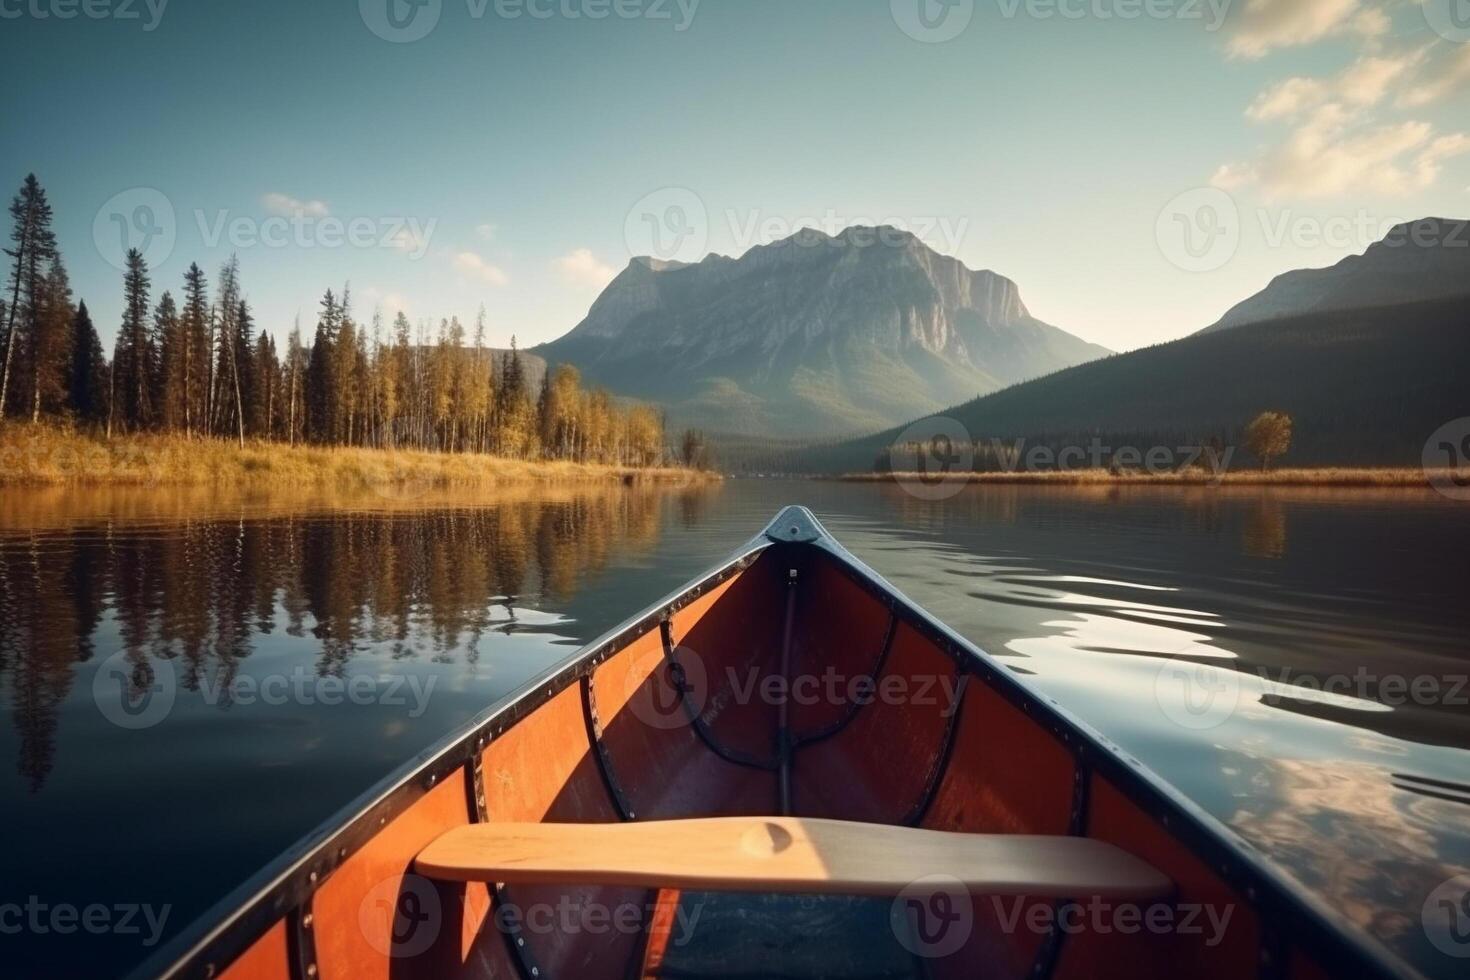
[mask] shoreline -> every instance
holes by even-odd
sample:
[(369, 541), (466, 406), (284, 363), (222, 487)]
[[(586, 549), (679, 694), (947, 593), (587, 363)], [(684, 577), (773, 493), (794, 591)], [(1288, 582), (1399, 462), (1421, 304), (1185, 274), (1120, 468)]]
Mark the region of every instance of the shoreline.
[(0, 425), (0, 487), (172, 488), (223, 487), (252, 490), (326, 488), (381, 491), (397, 497), (432, 490), (466, 490), (513, 486), (566, 485), (591, 486), (693, 486), (720, 481), (720, 475), (681, 467), (642, 467), (561, 461), (523, 460), (484, 454), (301, 445), (254, 440), (243, 445), (227, 439), (148, 434), (106, 437), (53, 426), (10, 422)]
[(858, 483), (921, 483), (926, 486), (952, 485), (1127, 486), (1208, 488), (1223, 486), (1317, 487), (1426, 490), (1435, 488), (1431, 472), (1417, 468), (1395, 467), (1323, 467), (1319, 468), (1290, 468), (1267, 471), (1234, 471), (1218, 474), (1205, 471), (1172, 472), (1155, 474), (1136, 472), (1115, 473), (1105, 469), (997, 472), (934, 475), (914, 473), (851, 473), (818, 476), (814, 479)]

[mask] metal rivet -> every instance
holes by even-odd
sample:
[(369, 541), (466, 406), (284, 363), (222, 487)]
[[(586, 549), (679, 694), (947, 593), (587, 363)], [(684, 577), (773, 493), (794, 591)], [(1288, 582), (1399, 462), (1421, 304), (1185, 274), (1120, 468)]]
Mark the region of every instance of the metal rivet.
[(312, 913), (309, 912), (304, 914), (302, 921), (303, 928), (310, 929), (312, 926), (314, 918)]
[(312, 871), (309, 875), (309, 882), (314, 885), (318, 882), (319, 877), (318, 872)]
[(318, 972), (317, 965), (313, 963), (307, 966), (306, 971), (306, 975), (309, 977), (315, 977)]

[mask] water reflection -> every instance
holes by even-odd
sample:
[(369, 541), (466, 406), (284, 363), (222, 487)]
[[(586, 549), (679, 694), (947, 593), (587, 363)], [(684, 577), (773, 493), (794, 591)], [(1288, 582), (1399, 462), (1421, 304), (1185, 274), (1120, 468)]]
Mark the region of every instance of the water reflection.
[[(139, 528), (112, 522), (0, 538), (0, 674), (10, 691), (12, 723), (19, 735), (18, 768), (31, 792), (39, 792), (55, 762), (59, 707), (71, 693), (76, 666), (96, 656), (99, 626), (106, 616), (131, 667), (132, 683), (140, 694), (155, 684), (154, 663), (167, 660), (182, 691), (197, 693), (204, 684), (229, 692), (244, 661), (275, 634), (310, 639), (316, 652), (311, 666), (318, 676), (344, 677), (355, 656), (371, 648), (385, 650), (393, 660), (477, 666), (486, 634), (511, 635), (524, 628), (522, 608), (546, 602), (561, 606), (617, 552), (624, 558), (647, 551), (659, 536), (660, 492), (614, 491), (554, 501), (525, 499), (477, 509), (437, 510), (410, 516), (354, 513), (232, 520), (188, 520), (163, 528)], [(697, 521), (702, 493), (694, 490), (680, 500), (685, 520)]]
[[(60, 866), (44, 849), (9, 848), (0, 859), (0, 881), (59, 900), (172, 903), (177, 928), (400, 764), (545, 666), (714, 564), (789, 503), (808, 502), (844, 543), (913, 598), (1152, 768), (1292, 875), (1431, 975), (1446, 965), (1414, 922), (1428, 888), (1470, 867), (1470, 686), (1453, 686), (1469, 672), (1470, 523), (1462, 506), (1433, 494), (1309, 488), (974, 488), (943, 502), (921, 501), (892, 486), (735, 481), (725, 486), (685, 492), (516, 490), (476, 499), (251, 498), (206, 491), (53, 491), (0, 494), (0, 763), (0, 806), (19, 841), (64, 836), (73, 854)], [(205, 696), (229, 679), (295, 672), (335, 679), (394, 675), (438, 684), (424, 715), (376, 706), (266, 705)], [(91, 695), (99, 666), (121, 651), (134, 689), (176, 676), (181, 694), (165, 724), (125, 733), (103, 719)], [(73, 941), (42, 950), (51, 975), (62, 952), (82, 963), (136, 963), (140, 950), (108, 945), (89, 961)], [(1188, 679), (1224, 680), (1228, 711), (1191, 715)], [(1428, 700), (1392, 684), (1403, 677), (1441, 681)]]

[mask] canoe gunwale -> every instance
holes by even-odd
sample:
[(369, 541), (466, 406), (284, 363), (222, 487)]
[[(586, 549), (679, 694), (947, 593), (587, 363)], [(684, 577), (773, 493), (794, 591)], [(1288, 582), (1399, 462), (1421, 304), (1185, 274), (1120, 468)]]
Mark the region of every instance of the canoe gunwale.
[(219, 900), (182, 933), (127, 975), (130, 980), (214, 976), (275, 925), (309, 900), (329, 874), (364, 846), (376, 833), (446, 779), (458, 777), (473, 764), (485, 746), (574, 684), (583, 684), (603, 661), (633, 642), (654, 631), (674, 613), (747, 568), (773, 543), (762, 533), (716, 567), (628, 619), (504, 696), (458, 731), (403, 764), (389, 776), (330, 817), (273, 863)]
[[(1012, 671), (915, 602), (836, 540), (807, 512), (806, 517), (822, 531), (808, 543), (832, 556), (839, 568), (900, 620), (919, 631), (969, 674), (1040, 724), (1072, 753), (1080, 777), (1089, 785), (1092, 776), (1101, 776), (1205, 863), (1257, 913), (1262, 931), (1261, 977), (1287, 976), (1289, 965), (1273, 955), (1293, 936), (1298, 947), (1308, 946), (1323, 967), (1356, 976), (1413, 979), (1422, 977), (1367, 933), (1336, 924), (1332, 907), (1288, 877), (1234, 831), (1116, 743), (1052, 698), (1032, 689)], [(1073, 829), (1086, 827), (1090, 802), (1087, 788), (1075, 793), (1071, 821)], [(771, 526), (798, 530), (782, 513)]]
[[(889, 611), (893, 621), (915, 629), (955, 663), (964, 683), (981, 682), (1056, 738), (1073, 757), (1079, 781), (1069, 822), (1074, 832), (1085, 832), (1091, 779), (1101, 777), (1195, 855), (1252, 908), (1260, 921), (1262, 954), (1262, 977), (1286, 976), (1290, 966), (1279, 957), (1288, 936), (1329, 971), (1352, 970), (1354, 975), (1402, 978), (1420, 977), (1370, 935), (1335, 922), (1331, 908), (1265, 859), (1241, 837), (1123, 749), (1051, 698), (1027, 686), (1015, 673), (918, 605), (839, 543), (804, 506), (785, 508), (763, 531), (719, 565), (615, 627), (502, 698), (460, 729), (398, 768), (218, 902), (128, 975), (133, 978), (213, 977), (282, 920), (294, 933), (297, 914), (331, 872), (446, 778), (474, 777), (484, 747), (574, 684), (581, 685), (585, 716), (592, 675), (605, 660), (663, 625), (679, 610), (750, 567), (766, 551), (820, 549), (850, 579)], [(945, 778), (957, 729), (953, 719), (912, 822), (919, 824)], [(632, 819), (593, 731), (588, 732), (593, 755), (620, 819)], [(467, 782), (470, 812), (475, 812), (475, 784)]]

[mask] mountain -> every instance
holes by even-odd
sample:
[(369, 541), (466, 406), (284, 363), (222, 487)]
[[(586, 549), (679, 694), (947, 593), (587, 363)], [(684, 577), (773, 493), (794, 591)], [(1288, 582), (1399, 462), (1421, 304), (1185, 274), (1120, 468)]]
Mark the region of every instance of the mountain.
[(1295, 270), (1277, 277), (1265, 289), (1235, 306), (1203, 333), (1304, 313), (1373, 307), (1470, 294), (1470, 221), (1430, 217), (1394, 227), (1384, 239), (1370, 246), (1365, 253), (1349, 257), (1328, 268)]
[[(1462, 366), (1470, 362), (1470, 296), (1345, 311), (1319, 312), (1200, 334), (1079, 366), (947, 410), (978, 441), (1027, 439), (1027, 446), (1089, 445), (1095, 436), (1111, 447), (1197, 446), (1214, 437), (1238, 446), (1244, 425), (1263, 409), (1286, 411), (1295, 419), (1295, 440), (1284, 465), (1419, 465), (1425, 442), (1439, 427), (1470, 412)], [(879, 435), (758, 462), (759, 467), (825, 472), (870, 470), (876, 456), (900, 434), (898, 428)], [(1234, 463), (1249, 465), (1244, 449)]]
[(590, 382), (666, 407), (673, 427), (692, 425), (723, 433), (785, 437), (825, 437), (875, 430), (1023, 380), (1107, 355), (1108, 351), (1031, 317), (1013, 281), (989, 271), (975, 271), (893, 228), (852, 228), (835, 237), (809, 230), (734, 258), (712, 255), (696, 265), (635, 258), (595, 302), (584, 321), (567, 335), (534, 351), (549, 361), (574, 363)]

